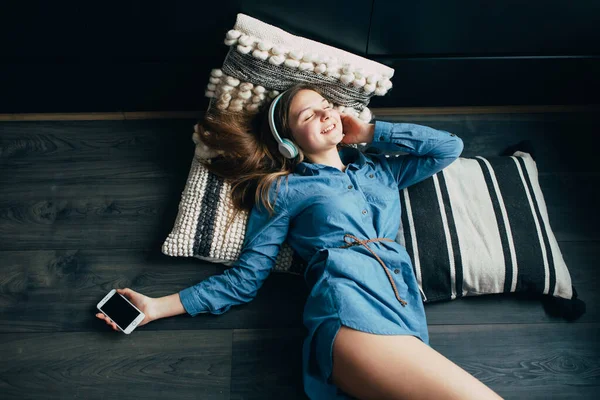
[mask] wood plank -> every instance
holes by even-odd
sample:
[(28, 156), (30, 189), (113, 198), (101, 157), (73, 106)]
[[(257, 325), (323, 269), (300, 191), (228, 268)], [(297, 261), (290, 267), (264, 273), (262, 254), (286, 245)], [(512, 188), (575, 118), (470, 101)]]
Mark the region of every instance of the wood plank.
[[(440, 107), (370, 107), (372, 113), (380, 117), (405, 115), (409, 116), (418, 115), (461, 115), (521, 113), (560, 113), (597, 112), (600, 105), (510, 105), (488, 106)], [(55, 113), (24, 113), (0, 114), (0, 121), (62, 121), (109, 120), (158, 119), (199, 119), (202, 113), (201, 111), (135, 111), (125, 112)]]
[[(177, 209), (189, 170), (193, 149), (189, 134), (174, 136), (172, 131), (190, 129), (171, 122), (127, 121), (113, 126), (108, 123), (60, 123), (44, 124), (40, 134), (27, 133), (26, 127), (13, 125), (0, 140), (0, 183), (3, 187), (0, 197), (0, 250), (67, 248), (155, 248), (160, 246), (170, 231), (177, 215)], [(594, 211), (600, 196), (594, 189), (600, 178), (592, 158), (565, 157), (556, 143), (563, 131), (551, 131), (555, 142), (542, 138), (547, 132), (538, 125), (569, 125), (573, 120), (561, 118), (541, 121), (522, 115), (523, 121), (517, 122), (502, 117), (500, 121), (482, 119), (476, 123), (491, 123), (470, 129), (470, 121), (417, 120), (441, 129), (469, 129), (460, 132), (465, 142), (465, 156), (499, 153), (509, 143), (515, 143), (529, 132), (535, 133), (541, 184), (547, 200), (551, 223), (558, 240), (600, 240), (600, 216)], [(583, 146), (582, 151), (593, 152), (594, 146)], [(506, 132), (512, 134), (508, 139), (501, 136)], [(517, 129), (510, 125), (525, 126)]]
[[(178, 292), (211, 276), (222, 273), (227, 267), (190, 258), (172, 258), (159, 253), (128, 250), (40, 250), (36, 251), (0, 251), (0, 332), (25, 332), (90, 331), (109, 329), (94, 317), (96, 304), (110, 289), (128, 287), (150, 297), (159, 297)], [(139, 329), (148, 330), (262, 328), (302, 328), (302, 314), (308, 291), (302, 277), (274, 272), (267, 280), (253, 301), (247, 304), (235, 306), (223, 315), (202, 314), (192, 318), (188, 314), (156, 321)], [(449, 324), (506, 323), (568, 323), (561, 319), (547, 314), (539, 298), (522, 294), (500, 294), (465, 298), (448, 302), (428, 303), (425, 307), (429, 326)], [(594, 305), (600, 301), (600, 294), (597, 290), (600, 280), (600, 271), (597, 267), (600, 249), (597, 243), (568, 242), (560, 244), (575, 287), (581, 299), (588, 305), (587, 311), (577, 322), (600, 322), (600, 312)]]
[(231, 400), (272, 399), (306, 399), (304, 392), (302, 376), (302, 345), (305, 334), (305, 329), (268, 329), (264, 330), (236, 329), (233, 334), (232, 355)]
[(160, 180), (160, 182), (146, 182), (132, 179), (120, 181), (110, 178), (106, 181), (66, 182), (59, 181), (34, 184), (17, 184), (8, 187), (0, 193), (0, 250), (29, 249), (90, 248), (125, 248), (160, 249), (164, 241), (171, 231), (176, 220), (181, 193), (185, 186), (185, 181), (177, 180)]
[[(541, 324), (489, 324), (467, 325), (438, 325), (430, 328), (430, 343), (432, 348), (460, 366), (506, 399), (519, 399), (524, 398), (547, 399), (550, 392), (553, 398), (596, 398), (600, 373), (599, 345), (597, 338), (600, 333), (600, 324), (565, 324), (545, 323)], [(234, 330), (231, 399), (292, 398), (306, 398), (301, 389), (301, 352), (304, 332), (300, 330)]]
[(0, 334), (0, 377), (0, 389), (3, 399), (61, 399), (73, 397), (87, 399), (141, 399), (156, 398), (183, 399), (229, 399), (231, 368), (232, 330), (190, 331), (172, 331), (154, 332), (137, 330), (129, 335), (109, 331), (80, 333), (65, 332), (50, 334), (34, 333)]
[[(187, 172), (165, 179), (136, 179), (132, 174), (126, 179), (117, 179), (122, 170), (117, 165), (111, 175), (100, 181), (102, 174), (109, 174), (105, 168), (97, 172), (98, 177), (93, 179), (59, 179), (36, 182), (18, 182), (5, 186), (0, 193), (0, 250), (23, 250), (73, 248), (104, 249), (111, 248), (134, 249), (155, 249), (160, 247), (173, 228), (178, 212), (178, 207), (187, 176)], [(600, 176), (560, 175), (542, 175), (539, 180), (545, 197), (552, 229), (558, 241), (600, 241), (600, 216), (596, 211), (596, 204), (600, 203), (600, 195), (593, 189), (600, 184)], [(158, 171), (152, 165), (148, 171)]]
[[(192, 258), (175, 258), (153, 251), (105, 250), (59, 250), (12, 252), (0, 252), (0, 333), (19, 332), (64, 332), (110, 330), (107, 326), (95, 317), (97, 303), (110, 289), (128, 287), (150, 297), (160, 297), (176, 293), (213, 275), (222, 273), (226, 266), (202, 261)], [(146, 331), (162, 330), (297, 327), (302, 325), (303, 306), (307, 295), (307, 289), (301, 277), (274, 273), (265, 283), (254, 300), (248, 304), (236, 306), (223, 315), (201, 314), (193, 318), (187, 314), (156, 321), (138, 329)]]
[(433, 348), (457, 364), (490, 387), (505, 399), (560, 399), (583, 398), (596, 399), (600, 384), (600, 345), (597, 339), (600, 334), (600, 324), (563, 324), (545, 323), (543, 324), (516, 324), (456, 325), (435, 326), (430, 328), (430, 343)]
[(425, 125), (454, 133), (463, 140), (465, 147), (461, 156), (467, 157), (500, 155), (507, 148), (524, 140), (530, 140), (536, 151), (536, 160), (540, 173), (571, 173), (576, 172), (586, 174), (599, 172), (597, 164), (595, 151), (600, 142), (595, 120), (596, 113), (577, 113), (513, 114), (473, 115), (455, 115), (439, 116), (435, 115), (387, 116), (383, 120), (393, 122), (407, 122)]

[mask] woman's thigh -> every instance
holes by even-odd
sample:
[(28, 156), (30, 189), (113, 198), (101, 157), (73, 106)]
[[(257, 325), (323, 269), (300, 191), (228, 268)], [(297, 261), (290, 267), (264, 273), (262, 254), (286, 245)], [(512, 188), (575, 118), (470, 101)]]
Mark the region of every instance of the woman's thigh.
[(336, 337), (333, 347), (333, 366), (332, 379), (334, 384), (345, 392), (360, 399), (496, 399), (501, 398), (476, 378), (414, 336), (406, 335), (374, 335), (342, 326)]

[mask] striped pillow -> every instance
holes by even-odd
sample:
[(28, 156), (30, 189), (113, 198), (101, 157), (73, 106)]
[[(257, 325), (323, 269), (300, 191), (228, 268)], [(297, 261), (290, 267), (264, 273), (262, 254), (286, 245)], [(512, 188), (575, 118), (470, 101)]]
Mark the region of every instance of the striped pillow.
[(570, 275), (549, 222), (545, 201), (539, 185), (536, 164), (528, 153), (516, 152), (512, 157), (472, 158), (460, 158), (441, 172), (400, 192), (402, 215), (401, 227), (396, 240), (405, 246), (411, 258), (417, 279), (424, 293), (425, 302), (448, 300), (466, 296), (512, 292), (534, 292), (567, 299), (574, 298)]

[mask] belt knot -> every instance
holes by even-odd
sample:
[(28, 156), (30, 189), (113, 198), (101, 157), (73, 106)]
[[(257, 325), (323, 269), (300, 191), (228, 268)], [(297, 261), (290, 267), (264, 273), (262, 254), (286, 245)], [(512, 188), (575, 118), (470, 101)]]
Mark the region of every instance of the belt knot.
[[(374, 255), (379, 262), (383, 268), (394, 291), (397, 299), (402, 305), (402, 306), (406, 306), (407, 302), (400, 297), (397, 290), (396, 286), (390, 273), (386, 265), (381, 259), (366, 243), (372, 242), (376, 242), (383, 241), (393, 242), (393, 240), (388, 238), (376, 238), (361, 240), (355, 236), (350, 234), (344, 234), (344, 240), (346, 243), (346, 245), (339, 246), (339, 248), (347, 248), (358, 245), (362, 245)], [(350, 238), (350, 241), (346, 240)]]

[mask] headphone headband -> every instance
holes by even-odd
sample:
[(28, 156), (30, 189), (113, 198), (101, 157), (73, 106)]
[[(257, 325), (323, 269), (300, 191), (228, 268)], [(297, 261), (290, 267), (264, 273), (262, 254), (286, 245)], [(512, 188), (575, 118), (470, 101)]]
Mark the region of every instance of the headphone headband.
[(278, 148), (281, 154), (285, 157), (289, 159), (295, 158), (298, 154), (298, 150), (295, 144), (291, 141), (287, 139), (282, 139), (277, 131), (275, 124), (274, 117), (274, 113), (276, 105), (279, 100), (283, 95), (286, 92), (284, 91), (275, 98), (271, 103), (268, 112), (268, 118), (269, 126), (273, 136), (278, 143), (279, 144)]

